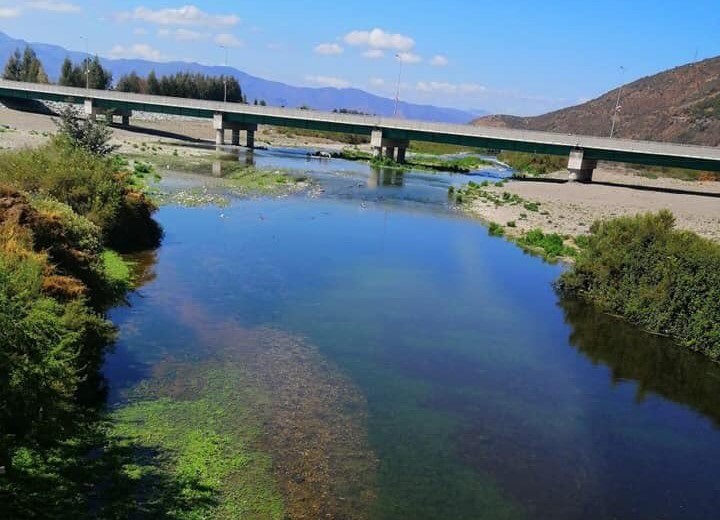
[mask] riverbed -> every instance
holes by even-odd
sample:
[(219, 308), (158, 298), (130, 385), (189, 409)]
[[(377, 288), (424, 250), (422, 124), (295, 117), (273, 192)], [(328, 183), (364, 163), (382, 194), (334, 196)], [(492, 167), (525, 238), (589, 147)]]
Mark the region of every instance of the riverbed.
[[(242, 474), (252, 468), (253, 484), (267, 482), (239, 512), (250, 518), (373, 518), (682, 519), (713, 518), (720, 507), (720, 367), (578, 302), (560, 300), (551, 285), (564, 267), (543, 262), (502, 239), (489, 236), (486, 227), (456, 211), (448, 202), (447, 189), (468, 182), (463, 175), (374, 169), (363, 163), (309, 158), (303, 150), (275, 149), (240, 153), (238, 160), (262, 168), (291, 170), (314, 181), (315, 188), (281, 198), (241, 196), (198, 174), (165, 172), (159, 189), (174, 191), (201, 186), (223, 197), (224, 203), (190, 207), (169, 202), (157, 215), (167, 234), (161, 249), (141, 258), (146, 264), (145, 283), (110, 315), (121, 331), (117, 348), (105, 363), (112, 405), (122, 416), (150, 403), (174, 403), (171, 410), (201, 409), (186, 428), (251, 447), (246, 461), (223, 472), (217, 517), (233, 517), (221, 501), (251, 484)], [(474, 181), (494, 181), (509, 173), (494, 167), (474, 174)], [(211, 172), (221, 177), (223, 163)]]

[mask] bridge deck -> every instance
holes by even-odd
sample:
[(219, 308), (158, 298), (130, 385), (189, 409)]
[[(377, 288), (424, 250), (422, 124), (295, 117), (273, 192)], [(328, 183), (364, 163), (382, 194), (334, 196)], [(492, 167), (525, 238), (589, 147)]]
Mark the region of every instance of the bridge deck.
[(671, 166), (702, 170), (720, 171), (720, 148), (589, 136), (417, 121), (389, 118), (248, 105), (169, 97), (16, 82), (0, 79), (0, 97), (83, 103), (87, 99), (91, 99), (99, 108), (140, 111), (207, 118), (212, 118), (215, 113), (222, 113), (227, 120), (243, 123), (260, 124), (369, 135), (373, 129), (382, 129), (383, 135), (391, 139), (404, 139), (544, 154), (567, 155), (574, 149), (584, 149), (586, 159), (592, 159), (662, 166)]

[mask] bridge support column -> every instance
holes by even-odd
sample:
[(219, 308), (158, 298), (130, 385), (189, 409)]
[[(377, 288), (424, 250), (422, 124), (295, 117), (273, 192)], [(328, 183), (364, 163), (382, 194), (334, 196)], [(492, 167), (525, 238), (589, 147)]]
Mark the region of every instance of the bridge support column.
[(597, 166), (597, 160), (587, 159), (584, 156), (584, 150), (580, 149), (571, 151), (568, 164), (569, 176), (569, 181), (576, 182), (588, 183), (592, 182), (592, 177), (594, 170)]
[(216, 145), (220, 146), (225, 144), (225, 139), (224, 134), (225, 130), (231, 130), (231, 144), (234, 146), (240, 146), (240, 131), (246, 131), (246, 146), (249, 148), (254, 148), (254, 135), (257, 130), (257, 124), (235, 122), (226, 120), (222, 113), (215, 113), (213, 119), (213, 124), (216, 134)]
[(92, 99), (86, 99), (84, 103), (84, 111), (86, 118), (95, 121), (97, 113), (97, 108), (94, 103)]
[(395, 160), (399, 163), (405, 162), (407, 148), (409, 145), (409, 140), (401, 140), (391, 139), (383, 137), (382, 130), (376, 129), (371, 132), (371, 146), (373, 150), (373, 155), (377, 158), (382, 157), (384, 149), (385, 157)]
[(130, 115), (128, 114), (123, 114), (122, 117), (122, 126), (126, 127), (130, 126)]

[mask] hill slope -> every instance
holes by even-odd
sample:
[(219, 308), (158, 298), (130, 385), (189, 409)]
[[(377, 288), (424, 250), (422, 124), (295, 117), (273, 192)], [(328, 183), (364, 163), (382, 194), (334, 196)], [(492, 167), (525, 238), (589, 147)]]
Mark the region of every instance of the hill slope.
[[(704, 61), (679, 67), (638, 80), (622, 87), (621, 106), (615, 132), (616, 137), (716, 146), (720, 145), (720, 56)], [(618, 88), (586, 103), (539, 116), (525, 118), (501, 115), (485, 117), (475, 120), (473, 124), (590, 135), (608, 136), (611, 128), (611, 119), (617, 100)]]
[[(262, 99), (273, 106), (299, 107), (305, 105), (318, 110), (330, 110), (342, 108), (386, 116), (392, 116), (394, 109), (394, 100), (374, 95), (358, 89), (316, 88), (298, 87), (259, 78), (233, 68), (211, 66), (187, 62), (154, 62), (143, 60), (113, 59), (101, 58), (102, 65), (113, 73), (115, 79), (134, 70), (141, 75), (146, 75), (153, 69), (159, 75), (170, 74), (181, 71), (197, 72), (212, 75), (228, 74), (237, 78), (249, 100)], [(404, 117), (410, 119), (456, 123), (467, 123), (479, 114), (456, 109), (401, 102), (399, 106), (399, 113)], [(85, 53), (71, 52), (59, 46), (32, 42), (30, 45), (43, 63), (51, 80), (57, 80), (62, 62), (68, 56), (74, 61), (80, 61), (85, 58)], [(10, 55), (16, 48), (25, 49), (26, 41), (12, 38), (0, 31), (0, 67), (5, 63)]]

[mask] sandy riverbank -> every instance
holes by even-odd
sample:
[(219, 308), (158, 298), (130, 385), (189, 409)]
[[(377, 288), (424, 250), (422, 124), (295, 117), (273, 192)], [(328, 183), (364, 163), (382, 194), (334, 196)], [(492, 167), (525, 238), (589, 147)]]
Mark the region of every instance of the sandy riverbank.
[[(595, 220), (664, 209), (670, 210), (676, 217), (678, 228), (689, 230), (716, 241), (720, 241), (720, 182), (695, 182), (664, 178), (652, 179), (640, 176), (629, 170), (617, 168), (600, 167), (596, 170), (592, 184), (566, 183), (567, 173), (559, 172), (541, 180), (533, 179), (508, 181), (502, 188), (492, 187), (485, 188), (501, 196), (503, 191), (520, 196), (525, 200), (539, 203), (539, 211), (529, 211), (522, 205), (497, 205), (484, 200), (476, 200), (466, 209), (485, 220), (506, 226), (506, 234), (518, 235), (535, 228), (564, 235), (577, 235), (587, 233), (590, 226)], [(515, 222), (515, 227), (507, 227), (507, 222)]]
[[(536, 227), (548, 232), (572, 235), (587, 233), (592, 222), (598, 219), (668, 209), (676, 216), (678, 226), (720, 242), (720, 182), (692, 182), (666, 178), (652, 179), (638, 175), (631, 170), (601, 166), (595, 173), (593, 184), (562, 183), (568, 176), (562, 171), (541, 180), (524, 180), (508, 181), (503, 188), (486, 188), (499, 194), (505, 191), (540, 204), (540, 211), (531, 212), (521, 206), (499, 205), (480, 200), (473, 203), (467, 210), (485, 220), (506, 226), (507, 222), (515, 222), (516, 228), (506, 227), (507, 234), (519, 234)], [(114, 127), (114, 139), (122, 152), (131, 153), (144, 144), (165, 146), (159, 153), (171, 153), (175, 146), (192, 140), (213, 143), (214, 133), (211, 123), (205, 119), (183, 118), (165, 120), (132, 118), (133, 126), (129, 129)], [(56, 129), (51, 117), (6, 109), (0, 105), (0, 124), (10, 128), (0, 133), (0, 147), (6, 149), (41, 145)], [(291, 147), (314, 147), (320, 149), (339, 151), (348, 145), (321, 138), (288, 135), (270, 127), (261, 127), (256, 135), (256, 143), (260, 146)], [(181, 155), (195, 153), (185, 147)]]
[[(151, 144), (175, 145), (189, 142), (214, 143), (215, 135), (211, 120), (187, 117), (171, 119), (165, 119), (133, 117), (129, 128), (123, 128), (118, 125), (113, 126), (114, 142), (122, 147), (120, 151), (130, 151), (134, 145)], [(0, 149), (13, 149), (40, 145), (49, 138), (50, 134), (56, 131), (56, 126), (50, 116), (8, 109), (0, 104), (0, 125), (9, 128), (0, 129)], [(275, 128), (261, 126), (256, 134), (256, 146), (293, 147), (309, 146), (331, 151), (339, 151), (349, 145), (326, 139), (294, 135), (282, 132)], [(230, 131), (225, 135), (229, 145)]]

